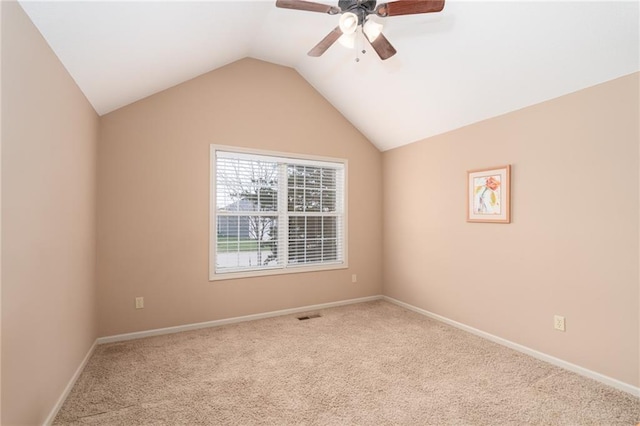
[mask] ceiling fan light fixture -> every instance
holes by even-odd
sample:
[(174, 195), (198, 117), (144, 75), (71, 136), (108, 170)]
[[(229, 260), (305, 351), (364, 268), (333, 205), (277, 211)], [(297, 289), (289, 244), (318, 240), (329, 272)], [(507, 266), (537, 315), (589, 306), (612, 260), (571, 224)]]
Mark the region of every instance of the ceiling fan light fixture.
[(354, 31), (353, 33), (347, 34), (342, 34), (338, 40), (339, 43), (343, 46), (350, 49), (355, 49), (356, 34)]
[(340, 17), (339, 24), (340, 29), (344, 35), (356, 33), (355, 32), (358, 26), (358, 16), (354, 13), (350, 12), (346, 12)]
[(370, 18), (369, 17), (363, 26), (363, 31), (370, 42), (372, 42), (382, 33), (383, 25), (377, 22)]

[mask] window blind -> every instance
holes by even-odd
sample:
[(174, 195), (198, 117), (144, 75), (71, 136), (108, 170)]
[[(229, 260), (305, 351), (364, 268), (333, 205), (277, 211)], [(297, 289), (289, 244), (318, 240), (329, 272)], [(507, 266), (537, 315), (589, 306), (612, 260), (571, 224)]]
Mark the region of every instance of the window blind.
[(212, 150), (214, 189), (213, 223), (216, 230), (212, 236), (213, 274), (217, 276), (252, 271), (294, 270), (298, 268), (343, 264), (345, 259), (345, 167), (344, 163), (257, 154), (253, 153)]

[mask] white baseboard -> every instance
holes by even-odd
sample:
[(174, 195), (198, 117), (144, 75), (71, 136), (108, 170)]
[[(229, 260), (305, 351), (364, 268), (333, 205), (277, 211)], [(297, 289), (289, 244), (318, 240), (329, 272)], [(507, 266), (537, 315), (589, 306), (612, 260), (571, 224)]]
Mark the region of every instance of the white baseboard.
[(73, 375), (71, 379), (58, 399), (56, 403), (48, 416), (45, 420), (43, 424), (45, 426), (51, 425), (72, 389), (85, 367), (87, 363), (94, 351), (97, 345), (97, 339), (92, 345)]
[(640, 388), (582, 367), (552, 356), (488, 333), (417, 307), (387, 296), (382, 296), (382, 299), (407, 309), (463, 330), (478, 336), (523, 353), (551, 364), (579, 374), (628, 393), (640, 398)]
[(372, 296), (320, 304), (256, 314), (210, 321), (144, 331), (101, 337), (96, 340), (98, 344), (117, 342), (180, 332), (205, 328), (214, 327), (230, 324), (261, 319), (304, 312), (352, 304), (360, 303), (383, 299), (381, 295)]

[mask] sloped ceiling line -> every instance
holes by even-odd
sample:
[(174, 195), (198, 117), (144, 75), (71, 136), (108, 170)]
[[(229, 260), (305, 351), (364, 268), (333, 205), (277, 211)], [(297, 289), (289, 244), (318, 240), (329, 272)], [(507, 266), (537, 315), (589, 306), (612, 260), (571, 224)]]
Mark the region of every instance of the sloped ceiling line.
[(338, 16), (275, 8), (275, 1), (127, 2), (97, 1), (21, 1), (22, 6), (100, 115), (247, 56), (294, 68), (382, 151), (387, 150), (598, 84), (639, 70), (639, 2), (583, 1), (554, 2), (536, 1), (448, 1), (442, 13), (384, 18), (384, 34), (399, 51), (394, 57), (382, 62), (372, 50), (355, 62), (355, 52), (336, 44), (318, 59), (305, 54), (337, 24)]

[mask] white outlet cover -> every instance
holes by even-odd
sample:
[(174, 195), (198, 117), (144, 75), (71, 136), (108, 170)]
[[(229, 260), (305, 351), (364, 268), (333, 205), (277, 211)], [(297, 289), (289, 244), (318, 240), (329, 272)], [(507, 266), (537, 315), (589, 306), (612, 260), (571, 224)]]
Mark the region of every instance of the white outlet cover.
[(565, 331), (565, 317), (557, 315), (555, 315), (554, 318), (554, 328), (557, 330), (561, 331)]

